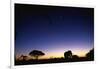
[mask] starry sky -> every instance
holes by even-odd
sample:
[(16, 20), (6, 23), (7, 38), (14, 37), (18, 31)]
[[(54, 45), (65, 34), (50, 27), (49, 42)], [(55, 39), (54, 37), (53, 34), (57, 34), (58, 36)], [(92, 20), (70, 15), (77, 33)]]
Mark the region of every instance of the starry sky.
[(84, 56), (88, 51), (94, 47), (93, 45), (94, 43), (94, 10), (93, 8), (75, 7), (53, 6), (43, 5), (19, 4), (15, 4), (15, 54), (16, 56), (20, 56), (22, 54), (27, 55), (33, 50), (39, 50), (45, 53), (45, 54), (44, 58), (55, 57), (59, 57), (63, 56), (64, 52), (70, 50), (71, 50), (73, 54), (75, 54), (79, 56)]

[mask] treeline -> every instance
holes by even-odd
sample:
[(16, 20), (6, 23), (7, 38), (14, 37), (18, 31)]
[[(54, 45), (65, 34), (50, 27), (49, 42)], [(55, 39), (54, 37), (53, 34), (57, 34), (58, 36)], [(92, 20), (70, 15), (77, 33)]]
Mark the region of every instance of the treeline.
[[(54, 63), (67, 62), (71, 62), (84, 61), (90, 61), (94, 60), (94, 49), (93, 49), (91, 50), (87, 53), (86, 53), (85, 57), (80, 57), (76, 55), (73, 55), (72, 51), (70, 50), (69, 50), (65, 52), (64, 53), (64, 57), (58, 58), (57, 58), (43, 59), (39, 60), (39, 57), (43, 56), (46, 54), (44, 52), (37, 50), (32, 50), (30, 53), (29, 51), (29, 55), (31, 58), (30, 60), (29, 57), (24, 55), (21, 55), (17, 60), (15, 57), (15, 65), (20, 65), (33, 64), (37, 64), (50, 63)], [(34, 60), (33, 58), (34, 56)]]

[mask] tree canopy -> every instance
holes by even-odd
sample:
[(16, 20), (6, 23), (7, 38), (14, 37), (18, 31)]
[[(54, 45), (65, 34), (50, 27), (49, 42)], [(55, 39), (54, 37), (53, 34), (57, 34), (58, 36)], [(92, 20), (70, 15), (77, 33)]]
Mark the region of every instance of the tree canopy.
[(86, 55), (86, 56), (89, 60), (93, 60), (94, 58), (94, 49), (90, 50)]
[(72, 54), (71, 50), (69, 50), (65, 52), (64, 55), (65, 59), (68, 60), (72, 58)]
[(37, 58), (46, 54), (41, 51), (38, 50), (34, 50), (30, 52), (29, 55), (36, 58), (37, 59), (39, 59)]

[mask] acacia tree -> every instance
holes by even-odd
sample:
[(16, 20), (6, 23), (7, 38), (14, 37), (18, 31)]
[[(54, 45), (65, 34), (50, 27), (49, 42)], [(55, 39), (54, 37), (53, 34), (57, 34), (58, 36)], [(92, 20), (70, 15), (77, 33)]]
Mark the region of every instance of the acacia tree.
[(29, 55), (33, 57), (36, 57), (34, 58), (38, 60), (38, 58), (45, 55), (46, 54), (41, 51), (37, 50), (34, 50), (30, 52)]

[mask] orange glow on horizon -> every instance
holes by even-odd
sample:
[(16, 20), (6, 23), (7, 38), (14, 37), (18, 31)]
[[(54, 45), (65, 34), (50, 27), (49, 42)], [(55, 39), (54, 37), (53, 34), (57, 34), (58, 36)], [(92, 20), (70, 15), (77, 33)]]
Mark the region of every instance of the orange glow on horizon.
[[(46, 55), (39, 57), (39, 59), (48, 59), (55, 58), (59, 58), (64, 57), (64, 56), (63, 52), (59, 52), (55, 53), (51, 52), (53, 53), (44, 54)], [(80, 57), (85, 57), (85, 56), (88, 51), (86, 50), (76, 50), (72, 52), (74, 56), (75, 55), (76, 55)], [(31, 58), (28, 54), (28, 58), (30, 58), (31, 60), (32, 56)], [(21, 56), (16, 56), (17, 60), (18, 58), (19, 57)], [(33, 58), (34, 60), (34, 57)]]

